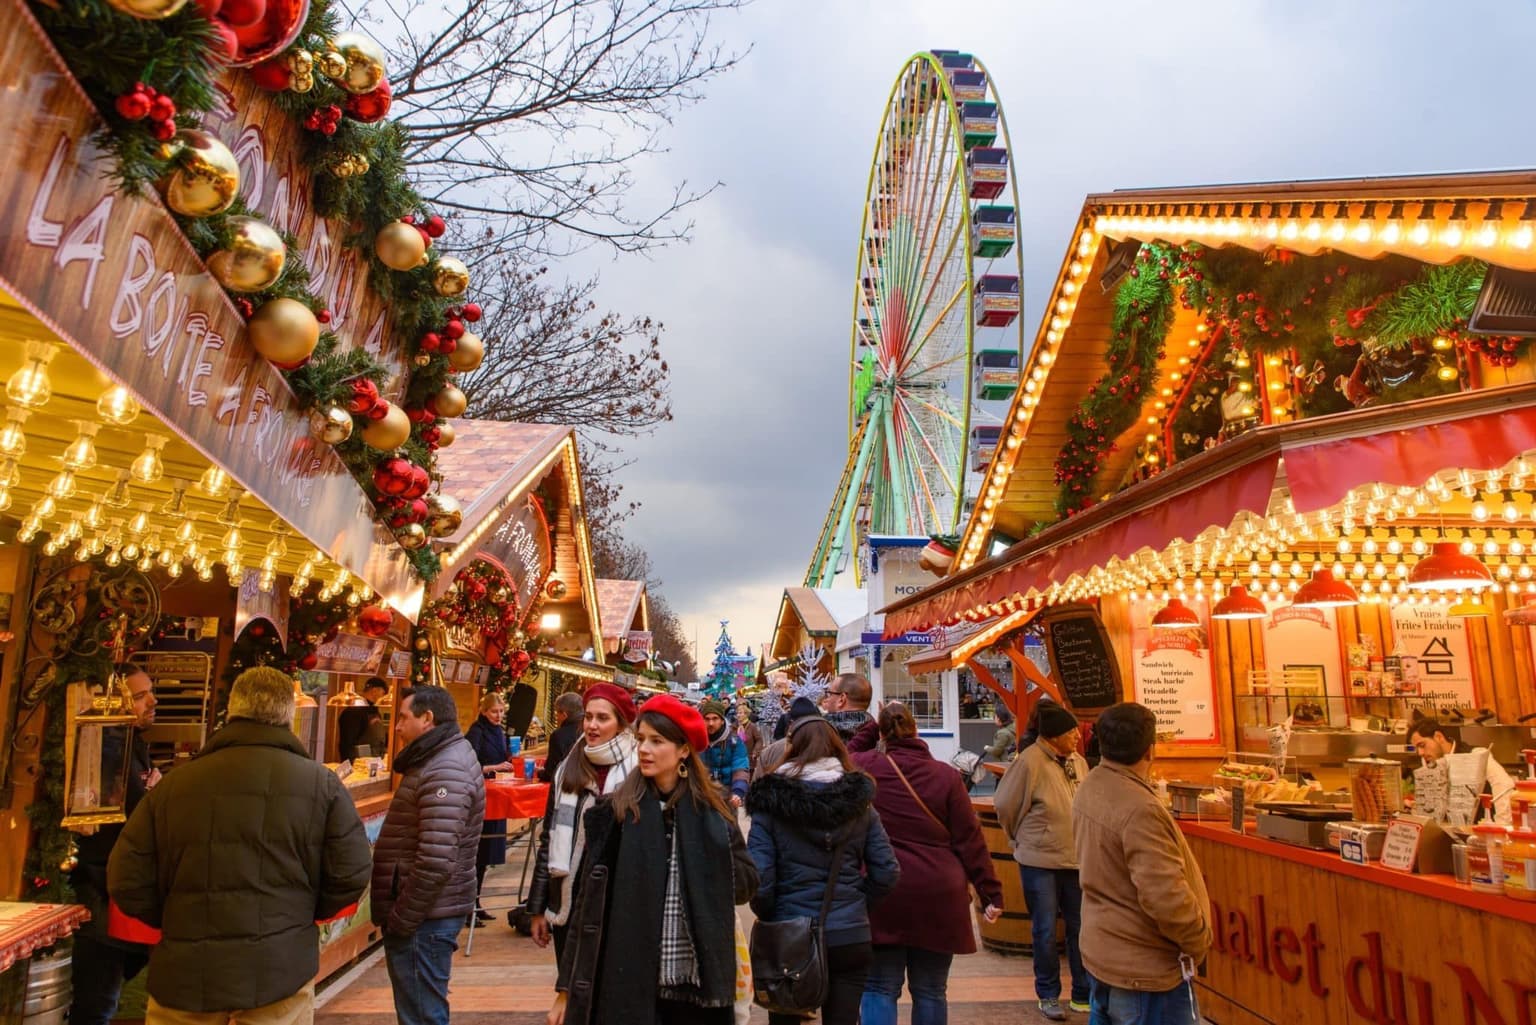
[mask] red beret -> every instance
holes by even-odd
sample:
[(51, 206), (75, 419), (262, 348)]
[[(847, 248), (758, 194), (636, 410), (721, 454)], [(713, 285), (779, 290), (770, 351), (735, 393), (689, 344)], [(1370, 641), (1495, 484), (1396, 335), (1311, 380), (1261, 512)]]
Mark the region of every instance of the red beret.
[(597, 697), (608, 702), (614, 707), (624, 724), (632, 724), (636, 716), (636, 709), (632, 698), (628, 691), (614, 684), (599, 682), (589, 686), (583, 694), (583, 707)]
[(697, 754), (702, 754), (709, 746), (708, 732), (703, 718), (698, 710), (669, 694), (662, 694), (649, 698), (644, 705), (643, 712), (649, 713), (653, 712), (670, 720), (682, 731), (692, 751)]

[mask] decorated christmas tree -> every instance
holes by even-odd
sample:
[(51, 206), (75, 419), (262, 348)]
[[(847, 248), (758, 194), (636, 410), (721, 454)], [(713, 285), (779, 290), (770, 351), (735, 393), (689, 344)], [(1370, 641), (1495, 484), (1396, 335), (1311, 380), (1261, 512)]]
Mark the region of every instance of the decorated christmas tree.
[(728, 620), (722, 620), (720, 633), (714, 649), (714, 659), (709, 672), (703, 680), (706, 691), (719, 696), (730, 696), (740, 687), (745, 686), (750, 680), (755, 659), (750, 650), (743, 654), (738, 654), (728, 631)]

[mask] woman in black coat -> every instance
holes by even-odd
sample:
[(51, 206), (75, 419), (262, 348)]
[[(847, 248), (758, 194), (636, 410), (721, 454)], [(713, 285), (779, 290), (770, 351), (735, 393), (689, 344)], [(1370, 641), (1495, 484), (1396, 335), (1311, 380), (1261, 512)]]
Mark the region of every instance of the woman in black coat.
[(697, 753), (709, 745), (704, 721), (695, 709), (666, 694), (649, 699), (637, 720), (638, 773), (628, 776), (613, 794), (601, 797), (585, 814), (586, 848), (574, 881), (572, 927), (560, 959), (556, 1001), (547, 1018), (548, 1025), (731, 1025), (736, 982), (735, 905), (746, 903), (757, 889), (757, 873), (746, 850), (732, 810), (726, 806)]
[[(781, 921), (798, 917), (817, 917), (829, 886), (834, 888), (824, 931), (831, 987), (820, 1011), (823, 1025), (856, 1025), (873, 952), (869, 908), (897, 883), (901, 871), (880, 819), (871, 807), (876, 787), (870, 776), (856, 770), (835, 728), (819, 714), (798, 719), (788, 730), (785, 762), (757, 780), (749, 791), (746, 806), (752, 820), (748, 846), (759, 871), (759, 889), (751, 904), (761, 921)], [(800, 1016), (769, 1014), (770, 1025), (800, 1025)], [(832, 862), (837, 846), (844, 845), (842, 860), (834, 878)]]
[[(508, 739), (502, 724), (507, 710), (506, 702), (499, 692), (487, 692), (480, 704), (480, 714), (464, 735), (474, 748), (485, 775), (489, 778), (499, 771), (511, 771), (513, 767)], [(505, 819), (484, 821), (476, 861), (476, 887), (477, 899), (488, 867), (505, 863), (507, 824)], [(474, 923), (478, 928), (493, 916), (477, 906)]]

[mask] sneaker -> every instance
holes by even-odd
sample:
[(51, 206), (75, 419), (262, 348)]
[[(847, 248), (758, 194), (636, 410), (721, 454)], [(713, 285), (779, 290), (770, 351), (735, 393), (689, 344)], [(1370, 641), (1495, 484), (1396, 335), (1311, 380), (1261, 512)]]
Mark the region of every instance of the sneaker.
[(1068, 1007), (1072, 1012), (1085, 1014), (1090, 1013), (1091, 1009), (1089, 1002), (1076, 1000), (1069, 1001)]
[(480, 907), (475, 910), (475, 917), (478, 923), (484, 923), (493, 920), (494, 916)]
[(1047, 1019), (1053, 1021), (1067, 1021), (1067, 1016), (1058, 999), (1039, 999), (1037, 1005), (1042, 1015)]

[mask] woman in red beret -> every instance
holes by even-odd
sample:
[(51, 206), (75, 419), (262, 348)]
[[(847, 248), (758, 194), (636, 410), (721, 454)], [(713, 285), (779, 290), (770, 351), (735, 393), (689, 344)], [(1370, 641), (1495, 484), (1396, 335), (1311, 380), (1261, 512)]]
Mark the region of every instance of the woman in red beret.
[(612, 683), (595, 683), (584, 692), (583, 741), (561, 761), (551, 786), (532, 878), (524, 907), (531, 917), (533, 938), (541, 948), (554, 939), (557, 958), (564, 946), (571, 908), (568, 880), (576, 870), (586, 846), (582, 815), (595, 799), (612, 792), (635, 771), (636, 759), (635, 738), (629, 727), (637, 715), (630, 693)]
[(560, 958), (556, 1000), (547, 1025), (729, 1025), (733, 1020), (736, 978), (735, 905), (746, 903), (757, 889), (758, 876), (734, 817), (698, 754), (708, 745), (707, 729), (697, 710), (666, 694), (648, 700), (636, 723), (638, 771), (585, 813), (586, 853), (573, 880), (572, 932)]

